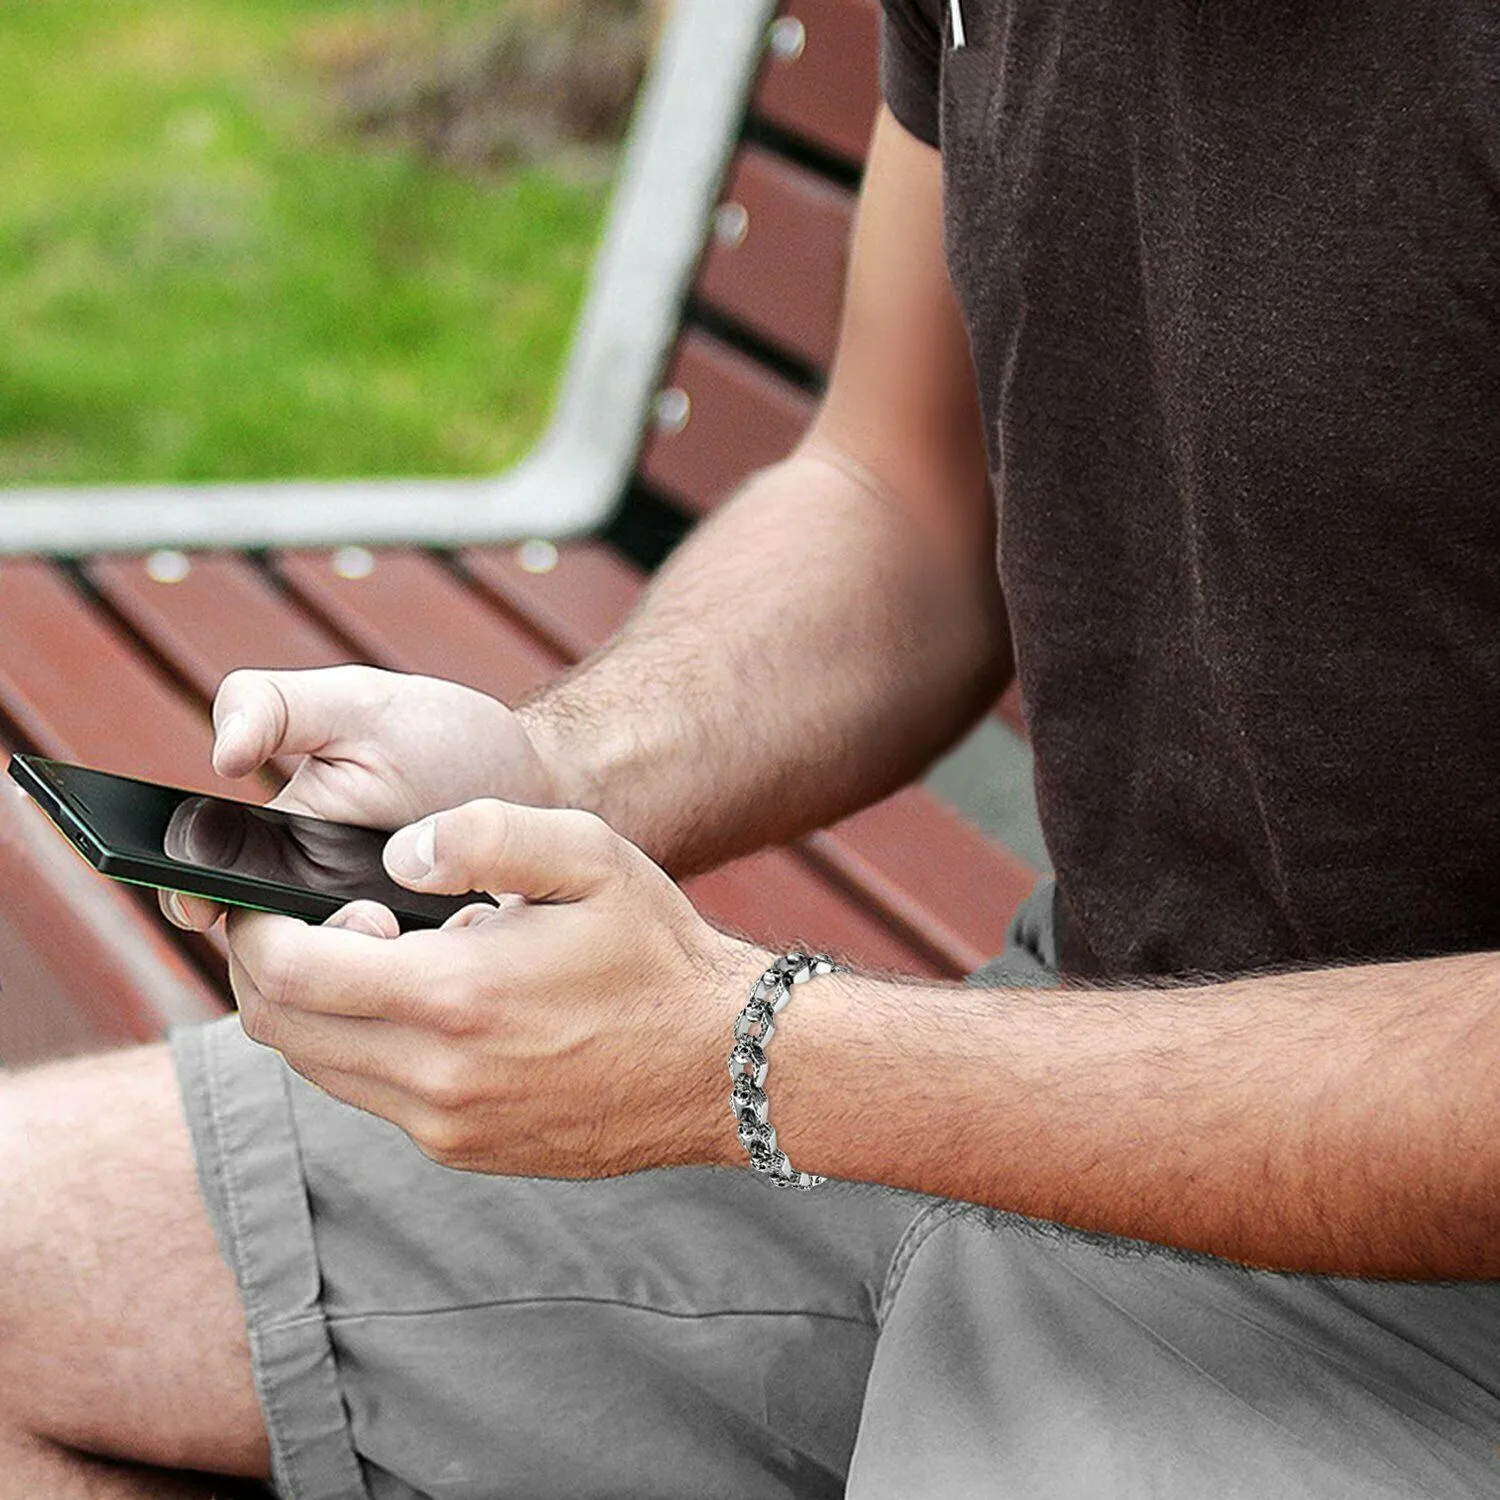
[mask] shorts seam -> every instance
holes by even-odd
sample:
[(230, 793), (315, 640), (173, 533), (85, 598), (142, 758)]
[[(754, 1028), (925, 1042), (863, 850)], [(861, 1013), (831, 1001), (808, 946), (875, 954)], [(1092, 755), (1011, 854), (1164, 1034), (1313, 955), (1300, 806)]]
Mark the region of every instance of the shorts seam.
[(301, 1486), (288, 1460), (280, 1402), (273, 1396), (261, 1356), (265, 1323), (262, 1299), (244, 1264), (246, 1240), (243, 1205), (235, 1172), (231, 1170), (220, 1107), (221, 1092), (219, 1074), (220, 1063), (213, 1046), (204, 1047), (207, 1100), (219, 1166), (230, 1240), (235, 1248), (236, 1273), (250, 1340), (257, 1393), (262, 1406), (273, 1474), (277, 1476), (278, 1494), (285, 1500), (301, 1500)]
[(465, 1314), (510, 1307), (532, 1307), (562, 1304), (611, 1307), (688, 1321), (719, 1318), (813, 1318), (869, 1328), (869, 1318), (853, 1314), (806, 1308), (725, 1309), (705, 1311), (679, 1311), (618, 1298), (559, 1294), (554, 1296), (532, 1296), (490, 1299), (480, 1302), (436, 1308), (369, 1310), (346, 1314), (325, 1314), (320, 1321), (328, 1328), (345, 1327), (364, 1322), (389, 1319), (428, 1318)]
[(876, 1327), (883, 1330), (892, 1304), (918, 1251), (941, 1225), (963, 1213), (964, 1205), (951, 1201), (943, 1201), (922, 1210), (907, 1227), (898, 1243), (887, 1272), (877, 1305)]
[[(327, 1368), (334, 1355), (325, 1309), (318, 1302), (278, 1307), (284, 1279), (294, 1260), (314, 1285), (320, 1277), (284, 1071), (260, 1058), (235, 1057), (225, 1029), (239, 1022), (229, 1020), (187, 1030), (180, 1043), (181, 1061), (197, 1071), (203, 1145), (212, 1154), (208, 1175), (220, 1192), (221, 1248), (237, 1283), (249, 1342), (252, 1372), (269, 1450), (275, 1493), (282, 1500), (367, 1500), (368, 1493), (352, 1440), (336, 1369)], [(274, 1236), (284, 1265), (265, 1262), (270, 1214), (275, 1216)], [(245, 1076), (231, 1072), (238, 1062)]]

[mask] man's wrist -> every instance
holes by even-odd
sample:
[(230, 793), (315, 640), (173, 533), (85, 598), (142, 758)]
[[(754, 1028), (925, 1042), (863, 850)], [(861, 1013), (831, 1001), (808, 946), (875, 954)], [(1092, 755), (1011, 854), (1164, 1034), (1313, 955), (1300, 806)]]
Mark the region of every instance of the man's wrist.
[[(645, 730), (643, 719), (627, 706), (613, 709), (601, 701), (597, 713), (590, 701), (578, 702), (570, 680), (518, 707), (516, 714), (552, 778), (558, 805), (593, 812), (673, 874), (684, 873), (682, 836), (702, 835), (702, 821), (683, 811), (693, 805), (679, 751), (656, 726)], [(688, 870), (708, 868), (725, 857), (711, 846), (707, 858), (688, 858)], [(661, 794), (676, 786), (670, 797)]]
[(561, 704), (543, 695), (516, 708), (515, 713), (551, 783), (554, 805), (590, 811), (603, 815), (600, 777), (577, 748), (587, 741), (573, 715)]
[(699, 1155), (704, 1164), (734, 1169), (749, 1165), (727, 1105), (732, 1085), (724, 1063), (732, 1042), (735, 1020), (753, 987), (778, 954), (746, 940), (722, 933), (723, 948), (698, 1002), (708, 1018), (694, 1063), (703, 1084), (703, 1099), (697, 1111), (704, 1140)]
[(732, 1083), (730, 1109), (741, 1145), (745, 1148), (753, 1168), (766, 1177), (772, 1186), (805, 1190), (821, 1185), (826, 1177), (796, 1168), (779, 1142), (775, 1126), (770, 1119), (770, 1097), (765, 1088), (770, 1070), (769, 1044), (776, 1032), (776, 1022), (797, 987), (840, 971), (840, 966), (827, 955), (792, 950), (773, 960), (761, 974), (734, 1023), (734, 1044), (728, 1060)]

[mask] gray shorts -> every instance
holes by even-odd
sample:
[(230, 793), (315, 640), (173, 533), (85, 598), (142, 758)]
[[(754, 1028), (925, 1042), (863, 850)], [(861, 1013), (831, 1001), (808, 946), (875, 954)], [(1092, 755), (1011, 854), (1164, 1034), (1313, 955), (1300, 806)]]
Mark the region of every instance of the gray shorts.
[[(234, 1018), (172, 1034), (204, 1196), (245, 1305), (257, 1382), (282, 1500), (442, 1497), (735, 1497), (1017, 1497), (1320, 1500), (1500, 1496), (1500, 1283), (1430, 1286), (1269, 1275), (1064, 1234), (943, 1200), (836, 1182), (809, 1194), (774, 1193), (745, 1171), (679, 1169), (586, 1183), (477, 1177), (431, 1164), (393, 1127), (327, 1099), (246, 1039)], [(1048, 982), (1050, 893), (1043, 889), (1022, 913), (1003, 958), (976, 979)]]

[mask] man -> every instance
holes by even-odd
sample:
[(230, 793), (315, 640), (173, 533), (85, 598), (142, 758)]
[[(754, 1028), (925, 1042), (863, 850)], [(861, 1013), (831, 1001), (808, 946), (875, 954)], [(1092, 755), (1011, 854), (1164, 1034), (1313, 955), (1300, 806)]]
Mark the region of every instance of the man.
[[(17, 1078), (0, 1097), (0, 1495), (203, 1495), (216, 1486), (166, 1469), (275, 1476), (286, 1496), (841, 1494), (856, 1496), (1482, 1496), (1500, 1481), (1500, 1067), (1496, 620), (1500, 618), (1500, 15), (1486, 0), (1092, 0), (887, 0), (886, 89), (855, 242), (844, 337), (826, 401), (808, 441), (689, 539), (615, 643), (516, 715), (461, 688), (358, 670), (232, 676), (215, 705), (221, 772), (303, 754), (287, 803), (395, 828), (387, 864), (414, 888), (500, 894), (444, 932), (396, 936), (387, 912), (355, 905), (322, 929), (246, 913), (228, 925), (238, 1020), (154, 1049)], [(1030, 712), (1058, 895), (1038, 894), (988, 991), (832, 974), (798, 985), (768, 1044), (770, 1117), (792, 1167), (838, 1180), (779, 1194), (742, 1166), (722, 1074), (735, 1016), (772, 956), (706, 927), (667, 877), (830, 820), (910, 779), (986, 709), (1015, 653)], [(1014, 1214), (1094, 1232), (1042, 1234)], [(1068, 987), (1036, 988), (1060, 956)]]

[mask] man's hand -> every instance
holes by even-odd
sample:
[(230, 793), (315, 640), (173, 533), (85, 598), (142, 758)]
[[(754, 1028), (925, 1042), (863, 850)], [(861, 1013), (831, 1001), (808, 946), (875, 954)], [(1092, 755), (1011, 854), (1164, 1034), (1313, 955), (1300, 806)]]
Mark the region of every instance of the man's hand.
[[(499, 701), (456, 683), (356, 665), (309, 671), (237, 671), (224, 678), (212, 707), (215, 726), (214, 767), (222, 776), (245, 777), (272, 761), (292, 759), (297, 766), (271, 806), (331, 820), (391, 829), (482, 795), (501, 794), (520, 802), (546, 806), (557, 800), (557, 781), (516, 716)], [(182, 896), (163, 896), (163, 911), (179, 925), (201, 930), (213, 924), (222, 909), (215, 903)]]
[(732, 1162), (737, 1143), (729, 1113), (727, 1060), (734, 1016), (769, 955), (711, 929), (664, 871), (592, 814), (482, 800), (431, 817), (394, 835), (385, 858), (392, 877), (413, 890), (441, 893), (487, 890), (502, 903), (467, 907), (441, 930), (399, 934), (391, 912), (369, 902), (353, 903), (320, 928), (260, 913), (236, 912), (229, 919), (231, 978), (247, 1035), (281, 1052), (296, 1071), (333, 1096), (394, 1122), (434, 1161), (464, 1170), (574, 1178), (617, 1175), (653, 1166)]

